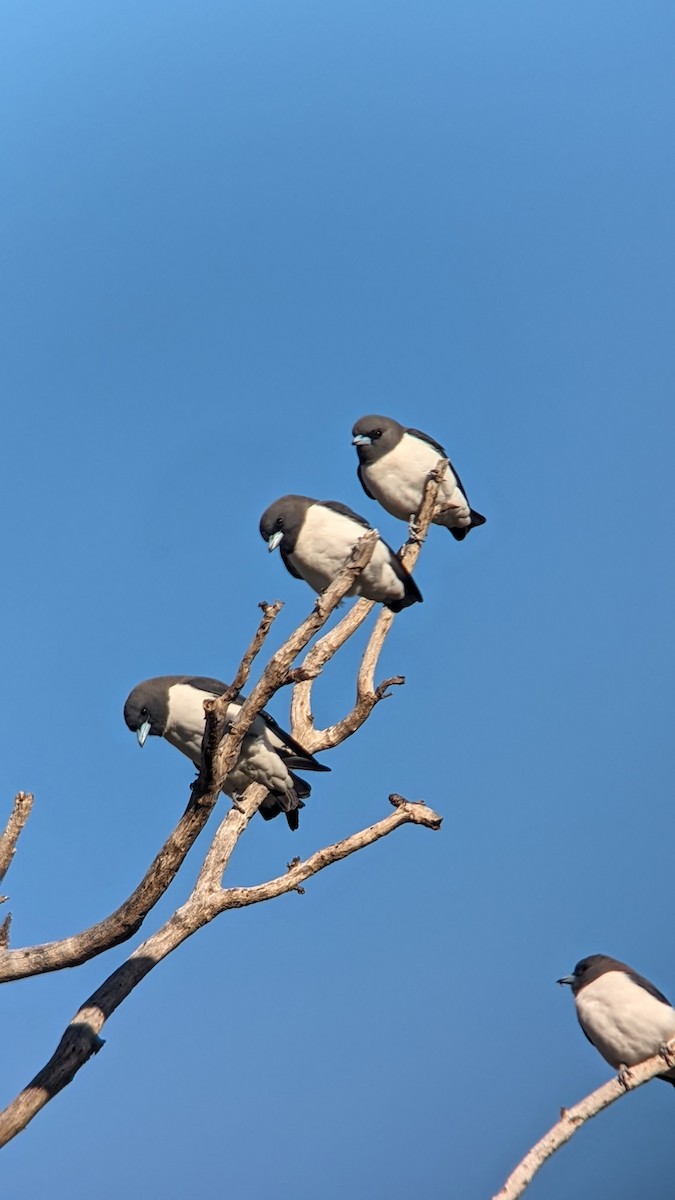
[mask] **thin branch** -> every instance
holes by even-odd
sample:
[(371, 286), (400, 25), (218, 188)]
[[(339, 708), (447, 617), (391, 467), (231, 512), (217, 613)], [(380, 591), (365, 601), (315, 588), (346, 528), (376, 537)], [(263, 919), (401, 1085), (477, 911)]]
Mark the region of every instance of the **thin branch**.
[[(25, 1128), (37, 1113), (72, 1080), (81, 1068), (104, 1045), (100, 1033), (107, 1019), (154, 967), (188, 938), (222, 912), (298, 890), (300, 883), (332, 864), (384, 837), (403, 824), (414, 823), (435, 830), (440, 827), (441, 818), (424, 804), (413, 804), (396, 796), (391, 798), (395, 812), (374, 825), (316, 853), (303, 863), (293, 863), (286, 874), (258, 887), (225, 889), (214, 886), (212, 873), (203, 872), (191, 896), (156, 933), (152, 934), (85, 1002), (68, 1026), (53, 1056), (31, 1082), (0, 1114), (0, 1146), (4, 1145)], [(228, 813), (220, 827), (245, 828), (249, 816), (234, 807)]]
[(0, 836), (0, 882), (4, 878), (15, 854), (17, 841), (30, 815), (34, 799), (33, 794), (19, 791), (14, 798), (13, 809), (4, 832)]
[[(388, 695), (390, 687), (402, 685), (405, 681), (403, 676), (395, 676), (376, 687), (374, 679), (379, 657), (395, 616), (391, 610), (383, 608), (377, 619), (364, 653), (357, 679), (357, 695), (354, 707), (341, 720), (322, 730), (315, 730), (311, 708), (311, 697), (313, 680), (349, 637), (363, 622), (373, 606), (373, 602), (361, 600), (338, 626), (319, 640), (306, 656), (299, 669), (304, 675), (294, 688), (291, 711), (293, 734), (304, 747), (313, 753), (335, 747), (361, 727), (379, 701)], [(421, 503), (411, 529), (411, 535), (398, 556), (408, 571), (414, 569), (434, 514), (438, 493), (448, 465), (448, 460), (440, 459), (426, 481)]]
[(263, 601), (259, 606), (263, 612), (263, 617), (252, 642), (244, 656), (232, 682), (217, 699), (204, 701), (205, 726), (202, 742), (202, 762), (198, 778), (193, 786), (193, 797), (199, 804), (201, 797), (219, 789), (214, 765), (218, 750), (222, 745), (222, 782), (238, 758), (242, 741), (257, 713), (252, 714), (250, 720), (243, 722), (239, 737), (226, 736), (225, 721), (229, 704), (236, 699), (248, 680), (252, 664), (283, 604), (278, 601), (271, 605)]
[(303, 862), (296, 861), (289, 865), (287, 873), (265, 883), (250, 887), (227, 888), (222, 890), (219, 911), (244, 907), (275, 898), (290, 891), (297, 891), (300, 884), (326, 867), (379, 840), (404, 824), (418, 824), (437, 832), (441, 828), (442, 817), (422, 802), (410, 802), (398, 796), (389, 800), (395, 805), (395, 812), (371, 826), (315, 853)]
[(204, 895), (213, 893), (220, 888), (220, 882), (227, 867), (236, 844), (259, 807), (267, 792), (263, 785), (255, 784), (247, 788), (245, 794), (227, 815), (216, 832), (197, 879), (194, 890), (194, 894)]
[[(204, 827), (218, 798), (221, 785), (237, 758), (243, 738), (259, 711), (285, 681), (290, 665), (311, 638), (323, 625), (372, 555), (378, 536), (370, 531), (358, 541), (348, 561), (328, 589), (319, 596), (310, 615), (274, 655), (226, 736), (224, 722), (228, 704), (245, 684), (254, 658), (260, 650), (281, 607), (280, 603), (262, 605), (263, 617), (236, 673), (233, 683), (218, 701), (206, 701), (205, 764), (193, 788), (187, 809), (134, 892), (115, 912), (86, 930), (64, 939), (30, 947), (9, 950), (0, 937), (0, 983), (75, 966), (127, 940), (137, 932), (147, 915), (168, 888), (189, 851)], [(264, 789), (249, 789), (248, 816), (235, 835), (229, 853), (265, 796)], [(10, 932), (7, 920), (2, 927), (6, 940)]]
[(514, 1170), (493, 1200), (515, 1200), (523, 1194), (540, 1168), (558, 1149), (572, 1138), (579, 1128), (630, 1091), (634, 1090), (664, 1072), (665, 1062), (672, 1067), (675, 1054), (675, 1039), (664, 1048), (664, 1053), (660, 1053), (629, 1069), (622, 1076), (614, 1078), (569, 1109), (561, 1108), (561, 1118), (527, 1154)]
[(228, 706), (232, 697), (227, 694), (214, 700), (205, 702), (206, 726), (203, 743), (202, 768), (196, 787), (197, 795), (202, 789), (209, 790), (216, 781), (220, 788), (237, 759), (242, 741), (249, 727), (277, 690), (286, 684), (290, 668), (296, 657), (325, 623), (371, 558), (377, 542), (377, 531), (369, 531), (358, 540), (345, 564), (330, 585), (318, 596), (312, 611), (269, 661), (260, 679), (242, 706), (227, 735), (222, 737)]
[(276, 601), (270, 605), (264, 601), (257, 606), (263, 611), (263, 616), (252, 641), (241, 661), (231, 685), (233, 693), (233, 699), (243, 689), (248, 681), (252, 664), (262, 648), (273, 623), (284, 605), (281, 601)]
[[(319, 870), (378, 840), (399, 826), (408, 823), (422, 824), (433, 830), (440, 830), (442, 818), (422, 802), (411, 802), (393, 793), (388, 799), (397, 812), (372, 826), (316, 853), (303, 863), (295, 862), (290, 873), (265, 883), (246, 888), (231, 888), (220, 891), (221, 899), (218, 911), (245, 906), (273, 898), (290, 890), (297, 890), (297, 886)], [(202, 888), (213, 891), (218, 887), (234, 847), (233, 834), (237, 821), (223, 821), (207, 855), (196, 885), (196, 891)], [(248, 789), (240, 814), (240, 818), (251, 819), (245, 810), (249, 794), (252, 789)]]
[(207, 799), (203, 797), (199, 806), (192, 801), (137, 887), (128, 899), (110, 915), (82, 932), (60, 940), (22, 948), (0, 950), (0, 982), (7, 982), (76, 966), (127, 940), (135, 934), (150, 911), (169, 887), (186, 856), (207, 822), (218, 796), (215, 792)]
[[(0, 882), (4, 878), (15, 854), (17, 841), (28, 819), (33, 805), (34, 797), (32, 793), (18, 792), (14, 799), (13, 808), (4, 831), (0, 837)], [(8, 947), (9, 943), (12, 915), (10, 911), (0, 924), (0, 953)], [(0, 903), (4, 903), (9, 897), (0, 894)]]

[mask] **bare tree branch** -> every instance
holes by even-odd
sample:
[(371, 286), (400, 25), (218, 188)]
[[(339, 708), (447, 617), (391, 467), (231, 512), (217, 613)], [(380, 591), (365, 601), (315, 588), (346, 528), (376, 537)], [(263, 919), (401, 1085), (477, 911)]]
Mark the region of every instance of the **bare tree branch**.
[(206, 725), (203, 747), (203, 764), (200, 779), (203, 775), (207, 786), (215, 777), (220, 788), (238, 756), (241, 743), (251, 723), (277, 690), (287, 683), (290, 667), (297, 656), (325, 623), (371, 558), (378, 539), (377, 531), (371, 529), (357, 541), (347, 561), (331, 584), (318, 596), (313, 610), (269, 661), (260, 679), (243, 705), (227, 736), (221, 739), (216, 738), (214, 749), (213, 725), (222, 730), (230, 698), (226, 695), (205, 703)]
[(640, 1064), (633, 1066), (620, 1077), (614, 1078), (569, 1109), (561, 1108), (561, 1118), (527, 1154), (514, 1170), (493, 1200), (515, 1200), (523, 1194), (542, 1165), (563, 1145), (570, 1140), (581, 1126), (626, 1094), (664, 1072), (664, 1061), (672, 1067), (675, 1056), (675, 1038), (658, 1054)]
[[(423, 825), (433, 830), (440, 829), (441, 817), (423, 803), (414, 804), (394, 796), (395, 812), (374, 825), (316, 853), (304, 862), (294, 862), (286, 874), (257, 887), (222, 889), (214, 880), (213, 870), (203, 870), (190, 897), (157, 932), (151, 935), (85, 1002), (68, 1026), (53, 1056), (31, 1082), (0, 1114), (0, 1146), (4, 1145), (25, 1128), (37, 1113), (72, 1080), (80, 1069), (104, 1044), (99, 1035), (107, 1019), (150, 971), (179, 945), (222, 912), (256, 903), (298, 890), (300, 883), (332, 864), (386, 836), (401, 825), (410, 823)], [(241, 834), (252, 814), (233, 808), (228, 812), (218, 832), (231, 827), (229, 841)], [(252, 800), (248, 807), (254, 811), (257, 801)], [(255, 790), (265, 792), (259, 785), (254, 785)]]
[[(306, 656), (300, 668), (304, 675), (294, 688), (291, 711), (293, 735), (312, 753), (335, 747), (361, 727), (379, 701), (389, 695), (389, 687), (402, 685), (405, 681), (403, 676), (394, 676), (376, 687), (374, 678), (381, 651), (396, 614), (384, 607), (377, 619), (363, 657), (357, 680), (357, 695), (354, 708), (338, 722), (322, 730), (315, 730), (311, 708), (312, 682), (326, 664), (364, 621), (373, 606), (371, 601), (361, 600), (340, 623), (317, 642)], [(448, 465), (448, 459), (440, 459), (426, 481), (421, 504), (411, 528), (411, 536), (400, 552), (401, 563), (410, 571), (415, 566), (434, 514), (438, 493)]]
[[(33, 805), (34, 797), (32, 793), (19, 792), (14, 798), (13, 809), (4, 832), (0, 836), (0, 882), (4, 878), (15, 854), (17, 841), (28, 819)], [(9, 944), (12, 915), (10, 911), (0, 924), (0, 954)], [(9, 897), (0, 894), (0, 903), (4, 903)]]
[(290, 891), (298, 890), (300, 884), (324, 868), (381, 839), (402, 825), (410, 823), (422, 825), (437, 832), (441, 828), (442, 817), (421, 802), (411, 802), (396, 796), (395, 812), (373, 825), (315, 853), (303, 862), (295, 861), (290, 864), (286, 874), (262, 884), (250, 887), (229, 888), (222, 891), (219, 911), (243, 907), (277, 897)]
[(4, 879), (15, 853), (18, 839), (30, 815), (34, 799), (33, 794), (19, 791), (14, 798), (13, 808), (6, 827), (0, 837), (0, 882)]
[(13, 949), (0, 949), (0, 982), (6, 982), (76, 966), (127, 940), (137, 932), (147, 915), (168, 888), (191, 847), (207, 822), (217, 797), (217, 792), (208, 804), (203, 799), (199, 807), (191, 800), (185, 812), (157, 855), (138, 886), (127, 900), (110, 915), (82, 932), (60, 940), (33, 946)]
[[(348, 561), (328, 589), (318, 597), (311, 614), (275, 653), (226, 736), (224, 725), (227, 706), (246, 683), (253, 660), (259, 652), (281, 607), (280, 603), (261, 605), (263, 617), (230, 686), (222, 698), (207, 702), (204, 764), (193, 789), (187, 809), (133, 893), (117, 910), (88, 929), (64, 939), (24, 948), (8, 949), (9, 919), (0, 928), (0, 983), (75, 966), (131, 938), (172, 882), (184, 859), (204, 827), (218, 798), (221, 784), (237, 759), (243, 738), (259, 711), (285, 682), (290, 665), (311, 638), (325, 623), (372, 555), (378, 536), (370, 531), (358, 541)], [(265, 794), (265, 789), (248, 790), (252, 797), (249, 818), (256, 812)]]
[[(68, 1084), (87, 1060), (103, 1046), (99, 1033), (107, 1019), (153, 967), (196, 931), (224, 911), (258, 903), (292, 891), (303, 891), (301, 884), (317, 872), (388, 835), (403, 824), (419, 824), (431, 829), (440, 829), (441, 818), (423, 803), (412, 803), (395, 794), (389, 797), (396, 811), (378, 823), (314, 854), (303, 863), (295, 860), (284, 875), (257, 886), (223, 889), (221, 882), (233, 850), (267, 791), (255, 783), (227, 812), (211, 843), (192, 893), (161, 928), (151, 935), (87, 1000), (69, 1024), (52, 1058), (0, 1116), (0, 1146), (16, 1135), (48, 1101)], [(16, 978), (81, 962), (131, 935), (174, 876), (190, 846), (205, 823), (226, 778), (239, 755), (242, 740), (258, 713), (279, 688), (303, 675), (303, 668), (292, 673), (293, 662), (323, 625), (371, 557), (379, 536), (373, 529), (361, 538), (337, 578), (318, 598), (311, 614), (274, 654), (233, 722), (226, 727), (228, 706), (248, 679), (251, 666), (281, 605), (262, 605), (263, 619), (233, 681), (222, 697), (205, 702), (205, 730), (202, 748), (202, 766), (184, 816), (133, 896), (111, 918), (72, 938), (42, 946), (0, 953), (0, 979)], [(367, 602), (356, 605), (339, 626), (328, 657), (332, 656), (373, 606)], [(369, 686), (377, 701), (395, 680), (373, 686), (376, 655), (367, 662)], [(433, 506), (433, 496), (427, 513), (425, 507), (431, 493), (427, 487), (422, 517), (428, 523)], [(339, 740), (354, 731), (345, 727)], [(409, 549), (416, 558), (419, 542)], [(367, 718), (365, 711), (355, 728)]]

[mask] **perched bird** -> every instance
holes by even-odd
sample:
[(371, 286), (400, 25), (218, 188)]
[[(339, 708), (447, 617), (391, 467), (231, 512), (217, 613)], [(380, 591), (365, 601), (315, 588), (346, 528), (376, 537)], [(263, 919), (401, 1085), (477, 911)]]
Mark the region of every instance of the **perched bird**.
[[(440, 458), (448, 458), (443, 447), (429, 436), (413, 428), (406, 428), (393, 419), (385, 416), (370, 415), (358, 419), (352, 430), (352, 443), (356, 446), (359, 460), (358, 476), (366, 494), (378, 502), (394, 517), (407, 521), (419, 510), (426, 480)], [(471, 509), (462, 482), (450, 463), (439, 491), (433, 522), (446, 527), (456, 540), (463, 540), (471, 528), (485, 523), (486, 517)]]
[[(675, 1037), (675, 1010), (663, 994), (650, 982), (625, 963), (603, 954), (594, 954), (578, 962), (572, 974), (563, 977), (556, 982), (570, 985), (574, 996), (578, 1020), (585, 1035), (610, 1065), (619, 1070), (636, 1064), (658, 1053), (666, 1042)], [(658, 1077), (675, 1085), (675, 1067)]]
[[(269, 506), (260, 520), (260, 531), (271, 552), (279, 545), (282, 559), (288, 571), (297, 578), (303, 579), (317, 592), (323, 591), (333, 580), (345, 563), (357, 541), (371, 527), (366, 520), (341, 503), (334, 501), (318, 501), (301, 495), (286, 495)], [(422, 596), (412, 576), (402, 565), (393, 550), (380, 538), (376, 544), (372, 557), (346, 595), (359, 595), (382, 603), (395, 612), (422, 600)]]
[[(238, 798), (252, 782), (263, 783), (270, 791), (258, 811), (268, 821), (283, 812), (291, 829), (298, 829), (298, 811), (312, 790), (305, 780), (297, 776), (291, 768), (309, 771), (330, 771), (303, 748), (264, 710), (256, 717), (244, 738), (236, 765), (227, 776), (223, 789), (231, 798)], [(228, 685), (216, 679), (196, 676), (172, 675), (152, 678), (137, 685), (128, 696), (124, 708), (126, 725), (136, 734), (141, 748), (149, 735), (162, 736), (200, 767), (205, 718), (203, 701), (222, 695)], [(235, 720), (245, 699), (241, 695), (228, 705), (226, 719), (229, 724)]]

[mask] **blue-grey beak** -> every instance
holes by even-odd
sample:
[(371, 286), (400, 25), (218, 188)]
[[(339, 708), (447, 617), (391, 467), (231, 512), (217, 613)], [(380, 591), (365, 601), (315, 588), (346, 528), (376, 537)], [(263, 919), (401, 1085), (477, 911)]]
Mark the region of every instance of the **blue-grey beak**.
[(137, 737), (140, 748), (141, 746), (142, 748), (150, 732), (151, 728), (150, 722), (146, 720), (137, 730)]
[(372, 439), (368, 436), (364, 434), (357, 434), (352, 439), (352, 444), (357, 446), (360, 445), (367, 445), (372, 444)]
[(271, 552), (279, 545), (283, 538), (283, 530), (276, 530), (268, 540), (268, 551)]
[(562, 985), (573, 985), (576, 981), (574, 975), (568, 975), (556, 980), (557, 984)]

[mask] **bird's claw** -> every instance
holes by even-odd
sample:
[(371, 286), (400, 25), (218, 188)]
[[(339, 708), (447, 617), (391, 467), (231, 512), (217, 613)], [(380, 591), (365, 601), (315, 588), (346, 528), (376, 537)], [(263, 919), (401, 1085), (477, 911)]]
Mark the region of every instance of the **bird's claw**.
[(666, 1043), (662, 1043), (659, 1048), (658, 1052), (669, 1068), (675, 1066), (675, 1051)]
[(618, 1071), (618, 1077), (619, 1081), (626, 1091), (630, 1089), (631, 1072), (626, 1064), (621, 1064)]
[(419, 544), (421, 540), (419, 528), (416, 518), (416, 514), (412, 513), (409, 517), (408, 526), (408, 542), (414, 544)]

